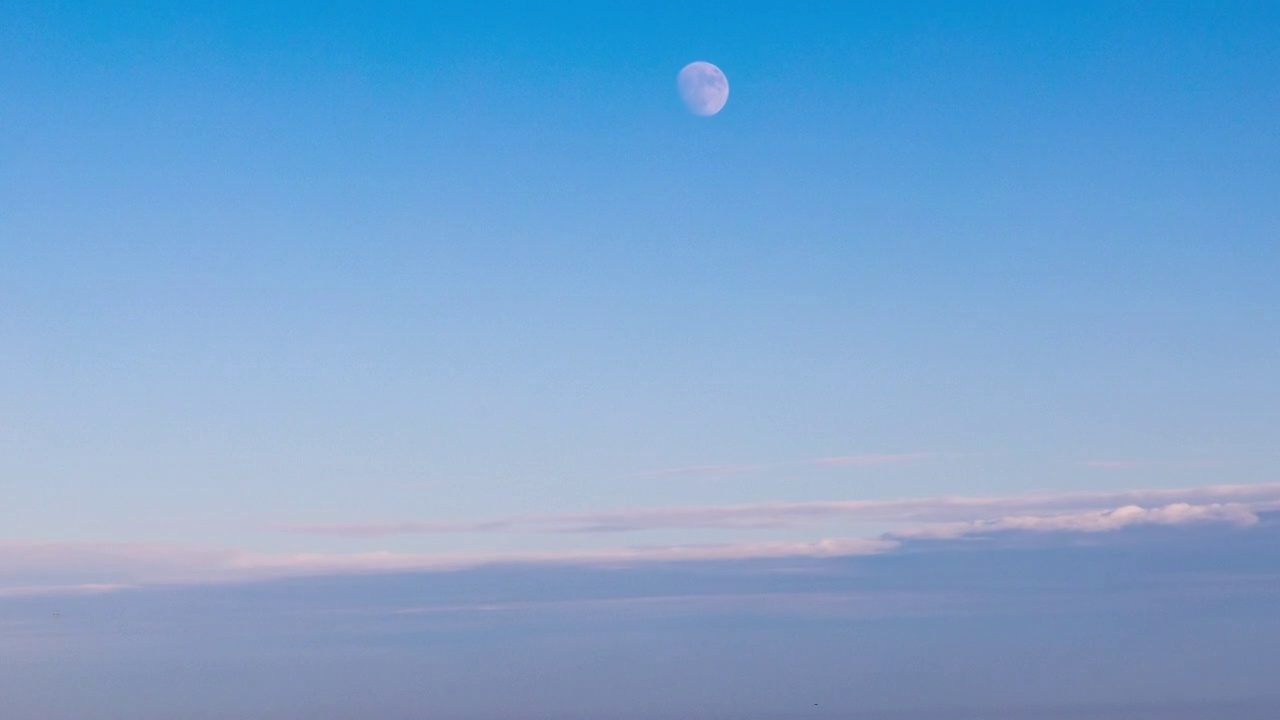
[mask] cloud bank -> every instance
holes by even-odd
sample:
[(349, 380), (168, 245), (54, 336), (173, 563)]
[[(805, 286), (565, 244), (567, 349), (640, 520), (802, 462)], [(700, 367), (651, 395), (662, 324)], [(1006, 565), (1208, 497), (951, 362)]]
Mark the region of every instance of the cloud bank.
[(1218, 505), (1269, 506), (1280, 504), (1280, 483), (1247, 485), (1224, 485), (1195, 488), (1064, 494), (1036, 494), (1001, 497), (968, 497), (958, 496), (880, 501), (844, 500), (809, 502), (639, 508), (614, 511), (515, 515), (475, 522), (402, 522), (358, 524), (294, 525), (285, 529), (298, 533), (360, 538), (374, 538), (398, 535), (495, 532), (516, 533), (613, 533), (671, 529), (723, 529), (790, 528), (830, 523), (907, 522), (927, 523), (970, 522), (1022, 515), (1042, 516), (1106, 511), (1130, 506), (1149, 508), (1170, 505)]
[(610, 512), (519, 516), (471, 523), (411, 523), (306, 527), (294, 531), (368, 539), (398, 534), (456, 532), (621, 532), (647, 529), (797, 527), (832, 521), (898, 521), (902, 527), (875, 537), (832, 537), (814, 541), (665, 545), (626, 545), (612, 548), (553, 552), (439, 553), (358, 552), (350, 553), (275, 553), (143, 543), (0, 542), (0, 597), (32, 594), (98, 593), (140, 586), (238, 582), (288, 577), (417, 571), (446, 571), (490, 565), (538, 564), (621, 565), (647, 563), (859, 556), (893, 552), (905, 542), (920, 540), (951, 540), (1001, 533), (1100, 533), (1141, 526), (1182, 526), (1212, 523), (1246, 527), (1259, 523), (1259, 513), (1280, 508), (1280, 483), (1116, 492), (998, 497), (948, 497), (885, 501), (841, 501), (636, 509)]
[(1043, 516), (1028, 515), (1003, 517), (988, 520), (930, 525), (892, 533), (892, 537), (917, 539), (924, 538), (947, 539), (973, 535), (1012, 531), (1055, 532), (1103, 532), (1143, 525), (1176, 525), (1211, 522), (1227, 523), (1242, 526), (1254, 525), (1260, 520), (1257, 513), (1247, 505), (1239, 503), (1202, 505), (1177, 503), (1161, 507), (1147, 508), (1131, 505), (1114, 509)]

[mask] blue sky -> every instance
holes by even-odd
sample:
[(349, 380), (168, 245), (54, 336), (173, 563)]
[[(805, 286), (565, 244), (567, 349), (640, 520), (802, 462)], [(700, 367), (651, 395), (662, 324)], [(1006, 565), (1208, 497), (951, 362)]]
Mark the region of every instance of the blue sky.
[[(650, 563), (822, 562), (905, 557), (921, 538), (964, 547), (975, 538), (1059, 539), (1065, 546), (1160, 528), (1151, 541), (1177, 559), (1206, 526), (1267, 535), (1280, 468), (1280, 163), (1280, 10), (1266, 3), (639, 4), (155, 3), (18, 2), (0, 7), (0, 583), (0, 622), (17, 598), (76, 597), (75, 603), (127, 603), (158, 585), (258, 602), (256, 583), (365, 582), (375, 596), (398, 578), (515, 563), (533, 575), (505, 582), (514, 602), (552, 566), (596, 568), (625, 562), (644, 586)], [(723, 113), (695, 118), (678, 101), (675, 72), (694, 59), (717, 63), (733, 88)], [(489, 638), (536, 629), (479, 623), (468, 626)], [(1143, 691), (1100, 701), (1159, 702), (1158, 683)], [(929, 628), (894, 625), (905, 648)], [(1248, 683), (1203, 698), (1246, 699)], [(939, 704), (984, 703), (938, 694)], [(790, 591), (782, 572), (769, 592)]]

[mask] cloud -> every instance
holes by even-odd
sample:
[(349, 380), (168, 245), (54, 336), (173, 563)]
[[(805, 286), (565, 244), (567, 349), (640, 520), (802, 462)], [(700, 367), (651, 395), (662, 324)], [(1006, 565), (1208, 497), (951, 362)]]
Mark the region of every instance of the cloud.
[(1106, 532), (1139, 525), (1175, 525), (1210, 522), (1227, 523), (1245, 527), (1259, 522), (1258, 514), (1247, 505), (1238, 503), (1202, 505), (1177, 503), (1161, 507), (1145, 508), (1134, 505), (1127, 505), (1116, 509), (1041, 516), (1027, 515), (1006, 517), (962, 523), (948, 523), (919, 527), (890, 533), (889, 537), (904, 539), (950, 539), (970, 535), (1015, 531), (1054, 532)]
[(1173, 505), (1149, 510), (1130, 506), (1111, 511), (1043, 516), (1015, 516), (981, 521), (922, 526), (879, 537), (845, 537), (806, 542), (777, 542), (623, 547), (567, 552), (460, 554), (423, 554), (386, 552), (277, 554), (151, 544), (37, 543), (5, 543), (0, 546), (0, 595), (102, 592), (144, 585), (186, 584), (245, 581), (274, 578), (340, 574), (454, 570), (489, 565), (518, 564), (591, 564), (596, 565), (694, 561), (716, 561), (800, 557), (835, 557), (876, 554), (891, 551), (904, 539), (945, 538), (1013, 530), (1095, 531), (1145, 523), (1173, 524), (1213, 521), (1247, 524), (1257, 519), (1244, 505), (1214, 506)]
[(904, 526), (876, 537), (833, 537), (819, 540), (706, 544), (627, 546), (577, 551), (458, 554), (375, 552), (339, 553), (272, 553), (140, 543), (0, 542), (0, 595), (105, 592), (134, 586), (246, 581), (286, 577), (463, 569), (487, 565), (534, 564), (628, 565), (637, 563), (835, 557), (892, 553), (905, 541), (928, 539), (944, 540), (999, 533), (1096, 533), (1143, 525), (1177, 526), (1210, 523), (1248, 526), (1259, 522), (1258, 512), (1280, 509), (1280, 483), (1098, 493), (996, 497), (949, 497), (886, 501), (843, 501), (638, 509), (614, 512), (515, 517), (470, 524), (409, 523), (310, 529), (314, 532), (365, 537), (411, 532), (491, 531), (498, 528), (560, 532), (595, 532), (661, 528), (720, 528), (795, 527), (833, 520), (894, 520)]
[(380, 552), (344, 554), (254, 554), (230, 556), (221, 567), (231, 573), (301, 575), (358, 572), (378, 572), (407, 570), (456, 569), (499, 564), (600, 564), (753, 559), (787, 557), (819, 557), (875, 554), (897, 547), (899, 542), (886, 538), (834, 538), (811, 542), (783, 542), (619, 547), (597, 550), (523, 553), (456, 554), (411, 554)]
[(0, 544), (0, 596), (97, 593), (147, 586), (237, 582), (292, 577), (420, 571), (450, 571), (492, 565), (543, 564), (616, 565), (661, 562), (716, 561), (798, 557), (838, 557), (881, 553), (899, 546), (898, 541), (887, 538), (835, 538), (809, 542), (774, 542), (731, 544), (636, 546), (577, 551), (453, 554), (443, 553), (421, 554), (378, 551), (359, 553), (269, 553), (141, 543), (119, 544), (70, 542), (54, 543), (30, 543), (10, 542)]
[(1280, 483), (1247, 485), (1227, 485), (1180, 489), (1160, 489), (1068, 494), (1035, 494), (999, 497), (939, 497), (877, 501), (857, 500), (641, 508), (601, 512), (533, 514), (503, 517), (486, 521), (457, 523), (409, 522), (358, 524), (301, 525), (285, 528), (296, 533), (361, 538), (374, 538), (398, 535), (491, 532), (526, 533), (615, 533), (670, 529), (738, 529), (791, 528), (839, 522), (853, 523), (968, 522), (1018, 514), (1037, 515), (1108, 510), (1130, 505), (1159, 506), (1181, 503), (1201, 505), (1210, 504), (1280, 502)]
[(356, 538), (372, 538), (403, 535), (421, 535), (508, 532), (521, 532), (527, 519), (516, 516), (512, 517), (473, 522), (427, 522), (409, 521), (373, 524), (338, 524), (286, 526), (285, 530), (301, 534), (326, 535)]
[(0, 541), (0, 587), (61, 588), (104, 586), (149, 582), (184, 581), (197, 578), (203, 568), (213, 566), (225, 559), (226, 551), (160, 543), (25, 542)]

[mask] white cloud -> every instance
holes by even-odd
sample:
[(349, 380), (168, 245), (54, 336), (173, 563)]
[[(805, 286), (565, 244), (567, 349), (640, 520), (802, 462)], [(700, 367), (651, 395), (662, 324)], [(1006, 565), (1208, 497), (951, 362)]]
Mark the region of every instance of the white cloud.
[(789, 542), (623, 547), (584, 551), (524, 553), (455, 554), (423, 554), (387, 552), (278, 554), (164, 545), (72, 543), (0, 543), (0, 595), (62, 594), (109, 591), (149, 585), (177, 585), (245, 581), (290, 577), (412, 571), (441, 571), (502, 564), (568, 564), (623, 565), (640, 563), (866, 555), (884, 552), (898, 546), (897, 540), (882, 538), (835, 538), (811, 542)]
[(557, 513), (510, 516), (475, 522), (452, 523), (432, 522), (403, 522), (360, 524), (301, 525), (286, 528), (297, 533), (368, 538), (416, 534), (502, 532), (511, 533), (586, 533), (629, 532), (664, 529), (732, 529), (801, 527), (834, 522), (965, 522), (1019, 514), (1036, 515), (1108, 510), (1130, 505), (1151, 507), (1182, 503), (1201, 505), (1210, 504), (1280, 502), (1280, 483), (1247, 485), (1228, 485), (1181, 489), (1162, 489), (1070, 494), (1036, 494), (1000, 497), (938, 497), (881, 501), (843, 500), (794, 503), (763, 503), (738, 505), (658, 507), (582, 513)]
[[(340, 574), (448, 570), (499, 564), (575, 564), (618, 565), (657, 562), (741, 560), (767, 558), (855, 556), (889, 552), (910, 539), (951, 539), (980, 534), (1028, 532), (1096, 533), (1140, 525), (1176, 526), (1201, 523), (1256, 524), (1260, 511), (1280, 508), (1280, 484), (1061, 495), (1035, 495), (999, 498), (933, 498), (891, 501), (844, 501), (646, 509), (601, 513), (529, 516), (466, 524), (473, 532), (505, 527), (560, 532), (686, 527), (790, 527), (832, 520), (896, 520), (905, 527), (879, 537), (838, 537), (813, 541), (615, 547), (597, 550), (471, 554), (424, 554), (387, 552), (274, 554), (239, 550), (138, 543), (0, 542), (0, 597), (17, 595), (104, 592), (136, 586), (247, 581), (273, 578)], [(336, 533), (375, 536), (386, 533), (358, 531)]]
[(1175, 525), (1210, 522), (1228, 523), (1243, 526), (1257, 524), (1259, 517), (1249, 506), (1237, 503), (1229, 504), (1191, 505), (1184, 502), (1161, 507), (1145, 508), (1135, 505), (1127, 505), (1116, 509), (1040, 516), (1033, 515), (1011, 516), (967, 522), (928, 525), (895, 532), (889, 536), (904, 539), (946, 539), (970, 535), (1012, 531), (1057, 532), (1099, 532), (1112, 531), (1138, 525)]

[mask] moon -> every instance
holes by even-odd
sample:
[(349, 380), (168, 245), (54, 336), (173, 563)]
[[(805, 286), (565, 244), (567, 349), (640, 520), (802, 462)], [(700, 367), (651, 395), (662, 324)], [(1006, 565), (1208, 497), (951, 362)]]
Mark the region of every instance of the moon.
[(729, 91), (728, 79), (716, 65), (703, 61), (695, 61), (682, 68), (677, 77), (677, 86), (682, 99), (691, 112), (700, 116), (711, 116), (720, 112), (727, 102)]

